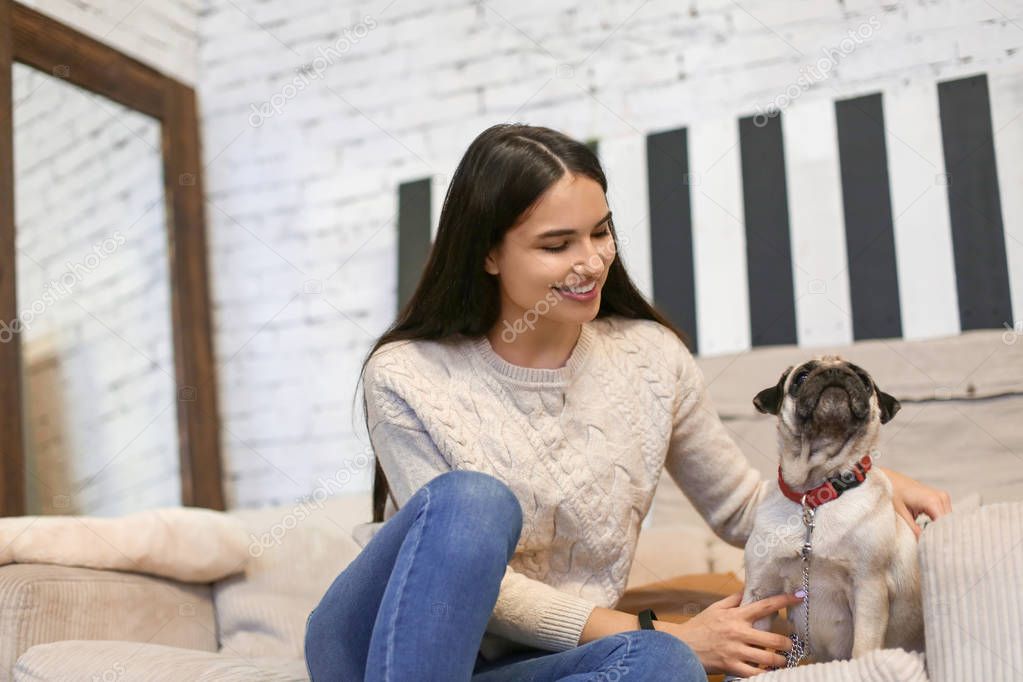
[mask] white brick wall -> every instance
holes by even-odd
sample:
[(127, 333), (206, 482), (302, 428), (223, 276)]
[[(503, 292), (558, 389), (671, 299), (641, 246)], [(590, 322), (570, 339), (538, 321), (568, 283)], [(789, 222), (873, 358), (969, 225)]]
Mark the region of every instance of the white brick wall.
[[(164, 2), (54, 1), (36, 3), (145, 60), (197, 85), (202, 115), (216, 353), (220, 368), (225, 483), (230, 507), (290, 502), (357, 468), (345, 491), (368, 489), (371, 470), (352, 464), (367, 446), (359, 405), (351, 411), (358, 362), (395, 313), (396, 186), (401, 181), (433, 176), (442, 190), (467, 144), (492, 123), (511, 120), (547, 125), (618, 150), (606, 163), (613, 194), (621, 195), (620, 233), (638, 247), (621, 250), (638, 283), (650, 286), (642, 201), (630, 195), (642, 189), (644, 135), (681, 125), (730, 132), (736, 119), (778, 99), (816, 60), (874, 17), (878, 23), (870, 38), (840, 60), (829, 78), (813, 83), (791, 106), (880, 91), (888, 97), (928, 97), (935, 81), (974, 73), (1019, 70), (1023, 40), (1023, 1), (943, 0), (881, 3), (864, 0), (625, 1), (584, 4), (562, 0), (375, 0), (220, 0)], [(737, 167), (736, 149), (704, 149), (691, 170), (694, 176)], [(711, 174), (701, 188), (717, 206), (735, 206), (737, 182)], [(795, 159), (791, 173), (807, 172), (820, 160), (811, 154)], [(344, 53), (326, 64), (314, 61), (333, 45)], [(696, 226), (701, 236), (719, 233), (722, 222)], [(731, 329), (723, 329), (722, 348), (737, 342)], [(722, 212), (700, 211), (712, 220), (728, 221)], [(993, 102), (1019, 100), (993, 91)], [(997, 120), (1011, 121), (1010, 112), (994, 112)], [(814, 196), (812, 183), (798, 195)]]

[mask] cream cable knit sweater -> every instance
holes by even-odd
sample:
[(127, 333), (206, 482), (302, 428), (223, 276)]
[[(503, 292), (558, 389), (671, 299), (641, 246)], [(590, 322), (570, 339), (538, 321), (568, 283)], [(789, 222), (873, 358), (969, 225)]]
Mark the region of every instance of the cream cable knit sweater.
[[(754, 512), (767, 487), (725, 430), (710, 401), (700, 369), (678, 337), (657, 322), (613, 316), (586, 323), (566, 365), (557, 369), (526, 368), (509, 363), (495, 353), (486, 337), (435, 341), (394, 342), (380, 348), (367, 365), (365, 380), (371, 442), (400, 508), (422, 485), (445, 471), (460, 469), (486, 472), (505, 482), (519, 499), (524, 516), (521, 538), (501, 584), (498, 599), (480, 650), (488, 661), (527, 645), (558, 652), (574, 647), (594, 606), (614, 608), (625, 589), (641, 525), (664, 467), (720, 538), (741, 548), (751, 532)], [(385, 520), (397, 510), (388, 500)]]

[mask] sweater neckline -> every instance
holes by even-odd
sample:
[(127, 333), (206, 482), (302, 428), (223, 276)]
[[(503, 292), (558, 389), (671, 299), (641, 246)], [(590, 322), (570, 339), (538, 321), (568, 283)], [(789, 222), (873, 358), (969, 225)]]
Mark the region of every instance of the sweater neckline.
[(534, 368), (517, 365), (509, 362), (495, 352), (486, 334), (471, 340), (470, 345), (491, 369), (499, 375), (516, 382), (531, 384), (545, 384), (564, 385), (570, 382), (588, 358), (595, 336), (595, 332), (590, 323), (583, 323), (579, 337), (565, 365), (558, 368)]

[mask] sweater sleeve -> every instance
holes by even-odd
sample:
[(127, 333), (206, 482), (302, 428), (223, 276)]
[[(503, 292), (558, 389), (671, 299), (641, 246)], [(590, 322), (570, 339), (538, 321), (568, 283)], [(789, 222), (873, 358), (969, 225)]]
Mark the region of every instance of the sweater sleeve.
[[(543, 582), (528, 577), (507, 566), (486, 631), (523, 644), (550, 651), (563, 651), (576, 646), (595, 603), (561, 591)], [(401, 508), (417, 490), (438, 475), (452, 469), (412, 409), (394, 392), (371, 381), (367, 371), (366, 392), (371, 444), (394, 496), (397, 508)]]
[(685, 346), (678, 340), (680, 364), (676, 382), (676, 399), (669, 447), (665, 465), (670, 475), (719, 538), (736, 547), (744, 547), (752, 531), (755, 511), (766, 493), (768, 483), (750, 463), (731, 437), (717, 414), (704, 381), (703, 373)]

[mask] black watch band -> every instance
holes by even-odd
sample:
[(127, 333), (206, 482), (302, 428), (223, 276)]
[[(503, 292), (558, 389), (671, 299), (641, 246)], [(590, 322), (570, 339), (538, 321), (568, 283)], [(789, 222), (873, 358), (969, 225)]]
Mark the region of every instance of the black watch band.
[(653, 622), (652, 621), (658, 618), (652, 609), (647, 608), (641, 611), (638, 615), (640, 625), (640, 629), (647, 630), (654, 630)]

